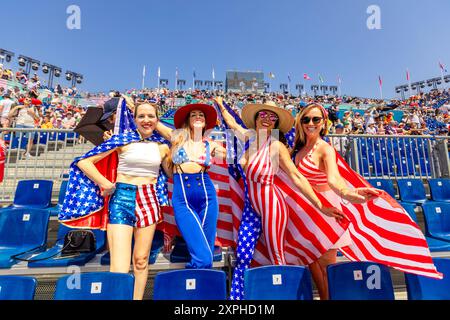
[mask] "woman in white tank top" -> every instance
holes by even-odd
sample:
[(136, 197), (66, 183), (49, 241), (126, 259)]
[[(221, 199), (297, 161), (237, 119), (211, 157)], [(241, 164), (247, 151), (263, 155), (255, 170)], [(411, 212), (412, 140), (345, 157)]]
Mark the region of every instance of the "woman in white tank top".
[[(138, 142), (131, 143), (79, 161), (78, 166), (85, 174), (89, 178), (101, 188), (103, 196), (112, 195), (109, 204), (109, 222), (107, 228), (108, 241), (111, 259), (110, 272), (129, 273), (131, 257), (133, 262), (135, 281), (134, 300), (142, 300), (148, 275), (148, 259), (157, 223), (163, 219), (156, 196), (156, 184), (161, 163), (166, 170), (164, 161), (170, 150), (166, 144), (144, 141), (151, 136), (158, 122), (157, 111), (155, 106), (146, 103), (137, 106), (134, 115), (137, 128), (142, 140)], [(116, 183), (109, 181), (95, 168), (95, 163), (101, 160), (114, 151), (118, 151), (119, 157)], [(134, 248), (131, 252), (133, 234), (134, 236)]]

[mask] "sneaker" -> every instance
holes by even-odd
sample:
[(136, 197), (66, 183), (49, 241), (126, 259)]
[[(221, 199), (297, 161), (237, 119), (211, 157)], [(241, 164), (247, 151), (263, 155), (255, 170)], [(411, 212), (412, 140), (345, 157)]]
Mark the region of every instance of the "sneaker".
[(25, 153), (24, 156), (26, 159), (34, 159), (35, 157), (28, 153)]

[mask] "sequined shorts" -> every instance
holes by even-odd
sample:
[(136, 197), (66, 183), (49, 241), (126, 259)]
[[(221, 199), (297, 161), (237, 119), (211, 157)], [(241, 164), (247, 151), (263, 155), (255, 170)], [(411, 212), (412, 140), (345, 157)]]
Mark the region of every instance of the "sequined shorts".
[(162, 220), (162, 216), (156, 194), (155, 186), (153, 184), (141, 185), (138, 186), (124, 183), (116, 183), (116, 189), (109, 203), (109, 224), (122, 224), (134, 227), (143, 228), (159, 222)]

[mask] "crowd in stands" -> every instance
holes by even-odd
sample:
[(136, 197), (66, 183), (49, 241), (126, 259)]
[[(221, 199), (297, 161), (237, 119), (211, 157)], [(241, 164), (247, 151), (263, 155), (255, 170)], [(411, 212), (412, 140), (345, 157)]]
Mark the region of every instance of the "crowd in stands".
[[(129, 90), (122, 93), (136, 100), (148, 100), (158, 104), (163, 111), (184, 104), (193, 103), (197, 101), (211, 101), (213, 96), (220, 93), (238, 114), (244, 105), (272, 100), (282, 107), (291, 110), (294, 115), (309, 103), (316, 102), (324, 104), (330, 114), (329, 132), (337, 134), (403, 135), (448, 135), (450, 123), (449, 109), (450, 105), (450, 89), (431, 90), (431, 92), (414, 95), (405, 100), (385, 100), (344, 96), (340, 97), (332, 95), (312, 96), (295, 96), (285, 93), (248, 93), (201, 90), (187, 91), (162, 89)], [(49, 90), (41, 81), (37, 74), (28, 77), (21, 68), (16, 73), (0, 64), (0, 78), (15, 81), (22, 85), (22, 90), (17, 86), (7, 89), (0, 86), (0, 114), (2, 127), (11, 127), (25, 123), (35, 128), (56, 129), (73, 129), (84, 115), (87, 106), (83, 106), (78, 103), (80, 98), (100, 97), (108, 100), (108, 95), (103, 93), (80, 93), (76, 88), (62, 87), (58, 84), (54, 89)], [(27, 112), (14, 106), (23, 106), (25, 98), (31, 98), (30, 106), (26, 108)], [(394, 119), (394, 110), (402, 111), (402, 119)], [(345, 109), (339, 112), (342, 105), (346, 105)], [(109, 96), (113, 96), (116, 92), (112, 91)]]

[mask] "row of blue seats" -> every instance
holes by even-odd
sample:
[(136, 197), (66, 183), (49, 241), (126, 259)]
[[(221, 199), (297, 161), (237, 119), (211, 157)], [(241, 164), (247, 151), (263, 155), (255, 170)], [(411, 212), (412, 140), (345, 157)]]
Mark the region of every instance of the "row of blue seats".
[[(44, 145), (48, 142), (63, 141), (74, 139), (80, 136), (76, 133), (67, 133), (45, 132), (41, 132), (38, 134), (34, 134), (33, 143), (37, 145), (40, 144)], [(6, 141), (10, 143), (10, 149), (26, 149), (28, 142), (28, 137), (26, 133), (21, 134), (23, 135), (15, 134), (17, 135), (5, 134), (3, 138), (5, 142)]]
[(360, 174), (366, 177), (376, 176), (375, 177), (387, 175), (392, 176), (424, 176), (428, 177), (432, 175), (431, 165), (427, 158), (420, 158), (415, 160), (411, 158), (399, 157), (393, 155), (389, 158), (382, 156), (381, 158), (376, 156), (363, 157), (359, 158)]
[[(98, 254), (103, 254), (100, 261), (101, 265), (110, 265), (110, 257), (109, 252), (103, 253), (106, 248), (106, 232), (99, 230), (93, 230), (96, 241), (96, 247), (94, 251), (89, 253), (82, 253), (76, 256), (63, 257), (60, 253), (63, 247), (65, 235), (72, 229), (60, 224), (57, 234), (57, 240), (53, 247), (47, 248), (48, 227), (50, 215), (49, 210), (24, 208), (9, 208), (0, 210), (0, 268), (10, 268), (21, 261), (13, 257), (21, 253), (25, 253), (18, 258), (31, 259), (33, 260), (26, 263), (28, 268), (39, 268), (62, 267), (73, 265), (83, 266), (90, 261)], [(182, 238), (176, 238), (175, 244), (170, 254), (169, 260), (173, 263), (186, 262), (190, 261), (191, 257), (185, 242)], [(161, 231), (157, 230), (154, 236), (149, 257), (149, 264), (155, 263), (158, 255), (164, 247), (164, 235)], [(222, 261), (222, 247), (216, 246), (214, 252), (214, 262)]]
[[(367, 179), (373, 186), (384, 190), (394, 198), (398, 198), (403, 202), (408, 202), (422, 204), (430, 200), (444, 202), (450, 202), (450, 179), (443, 178), (441, 179), (428, 179), (427, 181), (430, 191), (431, 198), (427, 199), (425, 188), (421, 179), (401, 179), (397, 180), (398, 193), (391, 179)], [(66, 180), (62, 181), (59, 192), (58, 205), (52, 206), (51, 201), (53, 185), (53, 181), (49, 180), (20, 180), (17, 186), (12, 206), (15, 207), (23, 207), (45, 209), (49, 209), (53, 215), (57, 215), (65, 195), (67, 184)]]
[[(391, 276), (388, 268), (380, 264), (369, 262), (343, 262), (329, 265), (327, 269), (329, 294), (330, 300), (394, 300), (395, 296)], [(266, 266), (256, 268), (246, 269), (244, 276), (244, 299), (249, 300), (313, 300), (313, 293), (310, 270), (306, 267), (300, 266)], [(225, 271), (198, 269), (186, 269), (158, 273), (154, 278), (153, 300), (225, 300), (227, 296), (226, 287), (226, 276)], [(134, 278), (131, 274), (109, 273), (89, 273), (79, 274), (77, 281), (69, 281), (74, 275), (64, 276), (58, 279), (54, 296), (55, 300), (129, 300), (133, 299)], [(408, 298), (410, 300), (450, 300), (450, 259), (442, 258), (435, 258), (434, 262), (437, 268), (445, 276), (442, 280), (411, 274), (404, 272)], [(0, 276), (0, 300), (12, 299), (17, 300), (32, 300), (35, 294), (37, 283), (36, 279), (31, 277), (9, 276)]]
[(407, 202), (421, 204), (431, 200), (431, 201), (450, 202), (450, 179), (443, 178), (439, 179), (430, 179), (426, 180), (430, 190), (430, 199), (427, 198), (425, 187), (423, 181), (420, 179), (397, 179), (397, 188), (395, 188), (393, 181), (390, 179), (368, 179), (367, 181), (373, 186), (377, 188), (382, 189), (394, 198), (398, 198), (403, 202)]

